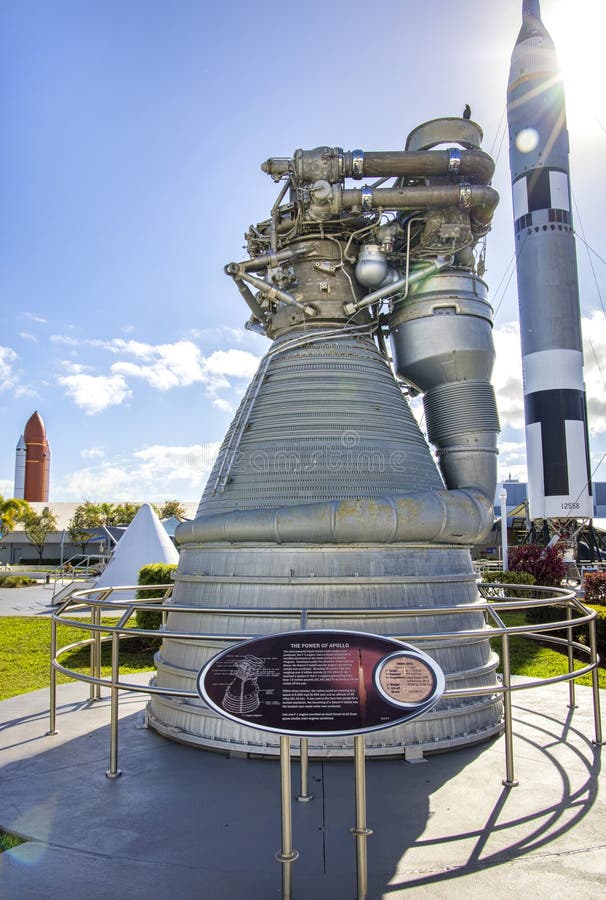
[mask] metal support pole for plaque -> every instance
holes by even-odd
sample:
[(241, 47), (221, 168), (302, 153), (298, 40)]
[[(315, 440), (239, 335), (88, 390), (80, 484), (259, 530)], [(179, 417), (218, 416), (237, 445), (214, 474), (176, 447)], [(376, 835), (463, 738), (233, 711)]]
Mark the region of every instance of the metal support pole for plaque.
[(357, 890), (357, 900), (366, 900), (368, 888), (367, 859), (367, 838), (373, 831), (366, 826), (366, 794), (365, 771), (365, 745), (364, 734), (354, 736), (355, 791), (355, 801), (356, 823), (354, 828), (349, 830), (356, 838)]
[(308, 738), (302, 737), (300, 741), (300, 792), (296, 799), (300, 802), (309, 802), (313, 797), (308, 791)]
[(514, 772), (513, 729), (512, 721), (511, 686), (511, 674), (510, 655), (509, 634), (502, 634), (502, 651), (503, 685), (505, 689), (503, 698), (504, 706), (505, 740), (506, 772), (506, 776), (502, 782), (504, 786), (509, 787), (517, 786), (519, 782), (515, 779)]
[(57, 674), (53, 664), (57, 653), (56, 620), (51, 616), (51, 652), (50, 675), (50, 693), (49, 728), (46, 735), (55, 735), (59, 733), (56, 727), (57, 689)]
[(280, 852), (276, 854), (276, 859), (282, 864), (282, 900), (292, 900), (292, 864), (300, 855), (292, 848), (292, 820), (291, 797), (291, 773), (290, 740), (289, 735), (280, 735), (280, 760), (281, 782), (281, 832), (282, 846)]
[[(96, 666), (97, 642), (94, 628), (91, 632), (90, 655), (90, 674), (92, 679), (96, 678), (97, 664)], [(89, 688), (89, 700), (92, 702), (95, 698), (95, 684), (91, 680)], [(90, 612), (90, 617), (91, 625), (96, 625), (96, 608), (92, 605)]]
[[(566, 609), (567, 619), (571, 624), (567, 629), (567, 639), (568, 645), (567, 649), (568, 653), (568, 670), (569, 674), (574, 673), (574, 658), (573, 637), (574, 639), (572, 624), (572, 609), (568, 604)], [(568, 683), (569, 685), (569, 708), (572, 709), (576, 708), (575, 685), (574, 679), (570, 679)]]
[(106, 772), (106, 777), (113, 779), (118, 778), (122, 773), (118, 766), (118, 723), (119, 701), (119, 689), (117, 685), (119, 681), (119, 635), (116, 631), (112, 633), (112, 651), (111, 658), (112, 674), (110, 728), (110, 759), (109, 768)]
[(591, 662), (594, 667), (592, 671), (592, 683), (593, 699), (595, 734), (595, 739), (592, 743), (596, 746), (602, 746), (604, 743), (602, 734), (600, 696), (597, 647), (597, 636), (596, 621), (594, 617), (589, 623), (590, 655)]

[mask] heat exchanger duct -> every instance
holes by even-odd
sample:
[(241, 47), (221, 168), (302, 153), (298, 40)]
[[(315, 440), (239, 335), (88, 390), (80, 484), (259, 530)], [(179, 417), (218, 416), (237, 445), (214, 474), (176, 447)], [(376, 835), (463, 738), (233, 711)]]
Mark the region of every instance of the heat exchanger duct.
[[(252, 312), (248, 326), (274, 340), (239, 407), (222, 446), (194, 519), (176, 532), (181, 554), (157, 665), (157, 684), (167, 689), (194, 690), (197, 671), (235, 635), (270, 633), (299, 627), (299, 609), (320, 611), (313, 628), (343, 628), (387, 634), (446, 634), (484, 627), (482, 612), (399, 619), (388, 609), (454, 607), (479, 602), (469, 548), (490, 530), (496, 479), (497, 412), (490, 379), (494, 358), (490, 309), (483, 280), (484, 238), (499, 196), (489, 185), (494, 163), (480, 148), (481, 129), (464, 118), (429, 121), (411, 133), (405, 151), (367, 153), (322, 147), (265, 162), (262, 169), (283, 185), (269, 218), (247, 232), (249, 260), (225, 266)], [(422, 719), (367, 736), (368, 753), (377, 755), (448, 748), (484, 739), (501, 729), (501, 702), (495, 694), (443, 703)], [(148, 713), (149, 723), (163, 734), (201, 746), (263, 754), (278, 752), (278, 736), (246, 729), (215, 715), (200, 702), (154, 695)], [(440, 664), (450, 687), (494, 686), (496, 661), (486, 636), (474, 641), (457, 637), (418, 643)], [(411, 411), (408, 397), (422, 392), (430, 440), (437, 450), (438, 467)], [(348, 739), (311, 739), (310, 753), (336, 756), (350, 751)], [(224, 643), (174, 640), (169, 631), (227, 635)], [(346, 187), (346, 179), (379, 178), (379, 182), (356, 189)], [(191, 607), (191, 614), (170, 614), (171, 603)], [(276, 610), (275, 616), (254, 615), (258, 608)]]

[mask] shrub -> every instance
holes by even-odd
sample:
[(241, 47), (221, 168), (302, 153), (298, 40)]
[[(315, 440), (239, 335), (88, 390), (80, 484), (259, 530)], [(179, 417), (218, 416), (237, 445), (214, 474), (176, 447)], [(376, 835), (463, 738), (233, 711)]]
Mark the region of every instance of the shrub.
[(585, 574), (583, 583), (585, 600), (587, 604), (606, 606), (606, 572), (589, 572)]
[(561, 550), (555, 546), (545, 547), (535, 544), (526, 544), (509, 549), (509, 571), (526, 572), (533, 575), (537, 585), (559, 587), (566, 574), (566, 567), (563, 561), (563, 555)]
[[(482, 576), (482, 583), (533, 585), (536, 582), (534, 576), (527, 572), (505, 571), (498, 571), (484, 572)], [(526, 599), (532, 596), (531, 592), (527, 591), (517, 591), (513, 588), (502, 593), (517, 599)], [(489, 596), (494, 596), (493, 592), (489, 592)]]
[(0, 587), (17, 588), (24, 587), (36, 584), (36, 580), (30, 578), (24, 575), (11, 575), (7, 576), (0, 576)]
[[(172, 574), (177, 568), (175, 564), (158, 563), (145, 565), (139, 572), (138, 585), (164, 584), (169, 585), (173, 583)], [(152, 630), (158, 630), (162, 621), (162, 612), (142, 610), (136, 610), (136, 621), (137, 627)], [(164, 592), (160, 589), (156, 591), (138, 591), (136, 595), (137, 598), (150, 600), (162, 596)]]

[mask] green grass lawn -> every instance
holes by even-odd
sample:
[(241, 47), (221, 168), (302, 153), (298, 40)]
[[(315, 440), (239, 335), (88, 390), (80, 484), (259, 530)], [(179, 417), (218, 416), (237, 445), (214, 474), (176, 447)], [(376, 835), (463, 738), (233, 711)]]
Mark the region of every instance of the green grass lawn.
[[(46, 617), (0, 617), (0, 700), (45, 687), (49, 685), (50, 629), (50, 620)], [(120, 662), (120, 673), (131, 673), (153, 668), (153, 650), (148, 647), (137, 649), (130, 647), (136, 639), (121, 643)], [(90, 653), (88, 648), (72, 651), (61, 659), (62, 664), (75, 671), (90, 674)], [(91, 633), (63, 625), (57, 625), (57, 646), (61, 647), (89, 637)], [(102, 671), (105, 676), (110, 674), (110, 659), (111, 649), (108, 643), (103, 646), (102, 661)], [(59, 683), (73, 681), (59, 673), (57, 679)], [(102, 619), (105, 624), (115, 623), (118, 619)]]
[[(510, 638), (510, 650), (512, 674), (536, 678), (546, 678), (560, 675), (568, 672), (568, 661), (567, 654), (539, 644), (532, 640), (514, 636)], [(502, 617), (508, 626), (524, 625), (524, 613), (508, 613)], [(606, 669), (601, 666), (598, 671), (601, 688), (606, 688)], [(500, 656), (501, 652), (501, 641), (498, 637), (491, 640), (492, 649)], [(592, 685), (591, 673), (578, 679), (575, 683), (583, 685)], [(582, 661), (575, 661), (575, 668), (581, 668), (587, 664), (589, 660), (584, 657)], [(564, 637), (567, 632), (552, 633), (558, 637)]]
[[(50, 622), (48, 618), (22, 617), (0, 617), (0, 700), (45, 687), (49, 685)], [(549, 677), (567, 672), (567, 656), (526, 639), (513, 637), (510, 641), (513, 674), (531, 677)], [(136, 641), (121, 642), (120, 673), (133, 673), (153, 668), (153, 648)], [(87, 674), (91, 671), (89, 649), (72, 651), (61, 659), (63, 664), (73, 670)], [(61, 625), (57, 626), (57, 641), (59, 647), (81, 640), (91, 634)], [(107, 642), (103, 647), (102, 671), (105, 676), (110, 674), (110, 646)], [(522, 614), (510, 613), (506, 619), (510, 625), (523, 624)], [(600, 687), (606, 688), (606, 669), (600, 668)], [(501, 640), (494, 638), (491, 643), (495, 652), (500, 653)], [(591, 684), (591, 676), (587, 675), (576, 683)], [(58, 683), (72, 680), (59, 673)], [(106, 624), (116, 623), (117, 619), (103, 619)], [(578, 662), (577, 667), (586, 664)]]

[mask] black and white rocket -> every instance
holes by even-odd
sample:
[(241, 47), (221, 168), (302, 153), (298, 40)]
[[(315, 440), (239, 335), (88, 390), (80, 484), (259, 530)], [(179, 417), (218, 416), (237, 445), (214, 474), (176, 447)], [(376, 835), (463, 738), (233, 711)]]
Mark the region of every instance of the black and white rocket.
[(569, 171), (569, 147), (563, 85), (552, 40), (541, 20), (539, 0), (523, 0), (523, 23), (512, 54), (508, 90), (508, 116), (523, 373), (530, 516), (534, 519), (593, 517), (593, 504), (590, 472), (576, 252), (573, 228)]

